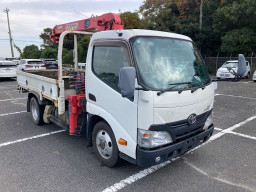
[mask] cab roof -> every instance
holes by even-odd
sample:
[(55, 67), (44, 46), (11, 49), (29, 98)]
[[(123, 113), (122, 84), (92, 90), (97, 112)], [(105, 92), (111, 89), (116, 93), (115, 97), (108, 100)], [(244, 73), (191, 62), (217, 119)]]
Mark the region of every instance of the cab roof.
[(133, 29), (131, 30), (113, 30), (98, 32), (93, 34), (92, 40), (101, 39), (123, 39), (128, 40), (133, 37), (138, 36), (148, 36), (163, 37), (179, 39), (183, 40), (192, 41), (191, 38), (187, 37), (187, 36), (169, 32), (151, 30)]

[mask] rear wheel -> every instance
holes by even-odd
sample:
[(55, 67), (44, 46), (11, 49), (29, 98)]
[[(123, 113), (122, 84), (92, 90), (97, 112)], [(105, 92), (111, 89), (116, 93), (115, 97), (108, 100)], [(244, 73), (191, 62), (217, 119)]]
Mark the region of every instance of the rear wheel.
[(113, 167), (117, 165), (119, 161), (119, 153), (115, 137), (112, 130), (108, 124), (102, 121), (99, 121), (95, 126), (93, 130), (92, 139), (93, 143), (93, 147), (97, 158), (102, 164), (107, 166), (109, 167)]
[(43, 123), (43, 118), (44, 108), (45, 106), (39, 104), (36, 98), (34, 97), (32, 97), (30, 101), (30, 108), (32, 119), (34, 123), (34, 124), (39, 125)]

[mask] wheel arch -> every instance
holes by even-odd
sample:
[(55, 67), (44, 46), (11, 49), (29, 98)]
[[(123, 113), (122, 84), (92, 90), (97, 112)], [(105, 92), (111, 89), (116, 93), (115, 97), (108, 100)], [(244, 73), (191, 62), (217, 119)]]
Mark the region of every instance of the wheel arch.
[(48, 100), (45, 100), (41, 101), (40, 98), (39, 94), (35, 93), (37, 92), (32, 91), (28, 93), (27, 106), (27, 112), (30, 112), (31, 111), (30, 106), (30, 101), (32, 97), (35, 97), (40, 105), (52, 105), (52, 102)]
[(38, 94), (37, 94), (34, 92), (30, 92), (28, 93), (27, 106), (27, 112), (31, 112), (30, 105), (31, 98), (34, 97), (36, 98), (39, 103), (40, 100)]
[(88, 113), (88, 122), (86, 128), (86, 134), (88, 141), (87, 146), (92, 146), (92, 135), (93, 129), (96, 124), (101, 121), (103, 121), (111, 127), (107, 121), (103, 118), (97, 115), (91, 114)]

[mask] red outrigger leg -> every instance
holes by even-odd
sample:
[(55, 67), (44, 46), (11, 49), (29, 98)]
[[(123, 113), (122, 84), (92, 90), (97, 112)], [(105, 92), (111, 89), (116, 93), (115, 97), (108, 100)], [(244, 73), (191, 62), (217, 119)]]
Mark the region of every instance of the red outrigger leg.
[(77, 126), (78, 119), (78, 115), (79, 115), (83, 113), (83, 109), (85, 106), (85, 102), (82, 101), (85, 101), (85, 95), (68, 95), (67, 98), (69, 102), (69, 128), (70, 126), (69, 133), (71, 135), (78, 135), (77, 130), (78, 124)]

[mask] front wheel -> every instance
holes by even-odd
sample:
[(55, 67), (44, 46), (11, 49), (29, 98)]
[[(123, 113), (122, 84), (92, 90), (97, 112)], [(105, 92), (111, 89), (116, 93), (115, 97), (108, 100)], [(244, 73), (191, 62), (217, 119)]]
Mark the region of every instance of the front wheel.
[(44, 110), (44, 106), (40, 105), (35, 97), (32, 97), (30, 101), (30, 108), (32, 119), (34, 123), (34, 124), (39, 125), (43, 123), (43, 116)]
[(98, 160), (104, 165), (106, 165), (108, 167), (113, 167), (117, 165), (119, 161), (119, 153), (115, 137), (112, 130), (108, 124), (102, 121), (99, 121), (95, 126), (93, 130), (92, 139), (94, 151)]

